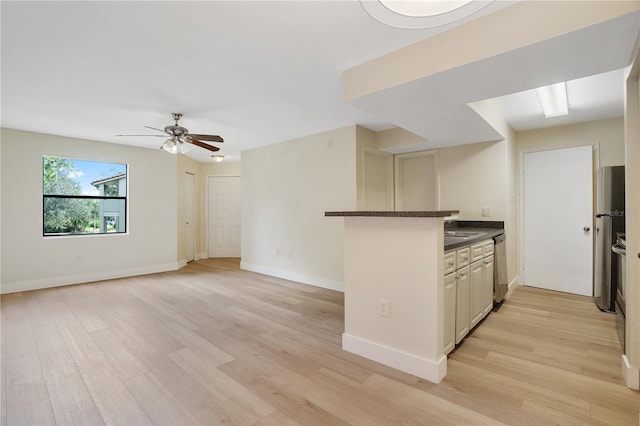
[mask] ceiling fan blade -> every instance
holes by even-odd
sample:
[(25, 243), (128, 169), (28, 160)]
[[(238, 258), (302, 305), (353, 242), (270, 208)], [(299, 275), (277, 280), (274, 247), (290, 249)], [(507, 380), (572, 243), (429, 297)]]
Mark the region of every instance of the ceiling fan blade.
[(139, 137), (137, 136), (152, 137), (162, 137), (166, 138), (167, 137), (166, 133), (165, 135), (142, 135), (122, 134), (118, 134), (115, 136), (119, 136), (126, 137), (132, 136)]
[(208, 141), (217, 142), (221, 143), (224, 142), (223, 138), (217, 135), (209, 135), (193, 134), (189, 133), (188, 135), (195, 139)]
[(156, 130), (162, 132), (166, 134), (167, 133), (163, 130), (165, 129), (160, 129), (149, 126), (142, 126), (149, 129)]
[[(193, 139), (187, 140), (187, 142), (202, 148), (215, 152), (220, 150), (220, 148), (213, 146), (209, 145), (198, 140), (191, 138)], [(193, 136), (195, 135), (191, 135), (189, 136)]]

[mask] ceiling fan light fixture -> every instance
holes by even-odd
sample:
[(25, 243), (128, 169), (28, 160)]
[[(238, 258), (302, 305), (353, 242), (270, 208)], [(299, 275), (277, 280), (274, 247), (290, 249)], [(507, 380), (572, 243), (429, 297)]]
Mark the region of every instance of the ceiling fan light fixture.
[(180, 138), (179, 137), (176, 146), (177, 144), (177, 151), (182, 154), (184, 154), (190, 150), (190, 145)]
[(559, 116), (568, 115), (568, 103), (566, 86), (565, 81), (551, 85), (537, 88), (536, 93), (546, 118), (549, 118)]
[(165, 141), (165, 142), (161, 147), (162, 149), (171, 154), (177, 154), (178, 150), (178, 145), (174, 139), (170, 138)]
[(225, 155), (212, 155), (212, 157), (213, 161), (219, 163), (223, 161), (225, 157), (223, 156)]

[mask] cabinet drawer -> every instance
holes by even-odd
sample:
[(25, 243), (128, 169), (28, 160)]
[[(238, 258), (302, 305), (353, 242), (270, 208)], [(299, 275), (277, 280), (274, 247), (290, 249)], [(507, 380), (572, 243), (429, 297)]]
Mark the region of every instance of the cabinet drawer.
[(468, 265), (470, 260), (470, 251), (469, 247), (465, 247), (456, 251), (456, 256), (457, 264), (456, 269), (458, 269)]
[(456, 253), (455, 251), (451, 251), (444, 254), (444, 275), (446, 275), (455, 271), (456, 269)]
[(486, 257), (492, 255), (494, 251), (494, 244), (493, 240), (488, 241), (484, 242), (483, 247), (483, 257)]
[(484, 246), (485, 242), (483, 242), (471, 246), (470, 249), (471, 262), (474, 262), (483, 258), (484, 256)]

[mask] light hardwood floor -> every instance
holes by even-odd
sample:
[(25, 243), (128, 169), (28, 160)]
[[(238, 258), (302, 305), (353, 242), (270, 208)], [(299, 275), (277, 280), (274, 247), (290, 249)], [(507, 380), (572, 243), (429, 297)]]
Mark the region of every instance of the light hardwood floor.
[(1, 296), (2, 336), (1, 424), (115, 425), (184, 424), (286, 425), (503, 424), (513, 425), (560, 424), (637, 425), (640, 418), (640, 394), (625, 387), (620, 374), (620, 350), (612, 315), (599, 312), (589, 298), (521, 287), (450, 356), (446, 378), (439, 386), (342, 351), (343, 294), (239, 270), (237, 259), (195, 261), (180, 271)]

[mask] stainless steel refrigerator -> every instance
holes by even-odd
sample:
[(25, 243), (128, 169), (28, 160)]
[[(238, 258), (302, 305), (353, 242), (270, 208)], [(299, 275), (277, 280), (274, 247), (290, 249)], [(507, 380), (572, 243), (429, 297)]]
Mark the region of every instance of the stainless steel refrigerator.
[(611, 248), (616, 241), (616, 233), (624, 233), (625, 225), (624, 211), (625, 207), (625, 195), (624, 166), (600, 167), (597, 172), (596, 205), (595, 225), (596, 231), (594, 277), (594, 294), (596, 303), (600, 309), (604, 311), (615, 312), (617, 273), (614, 255)]

